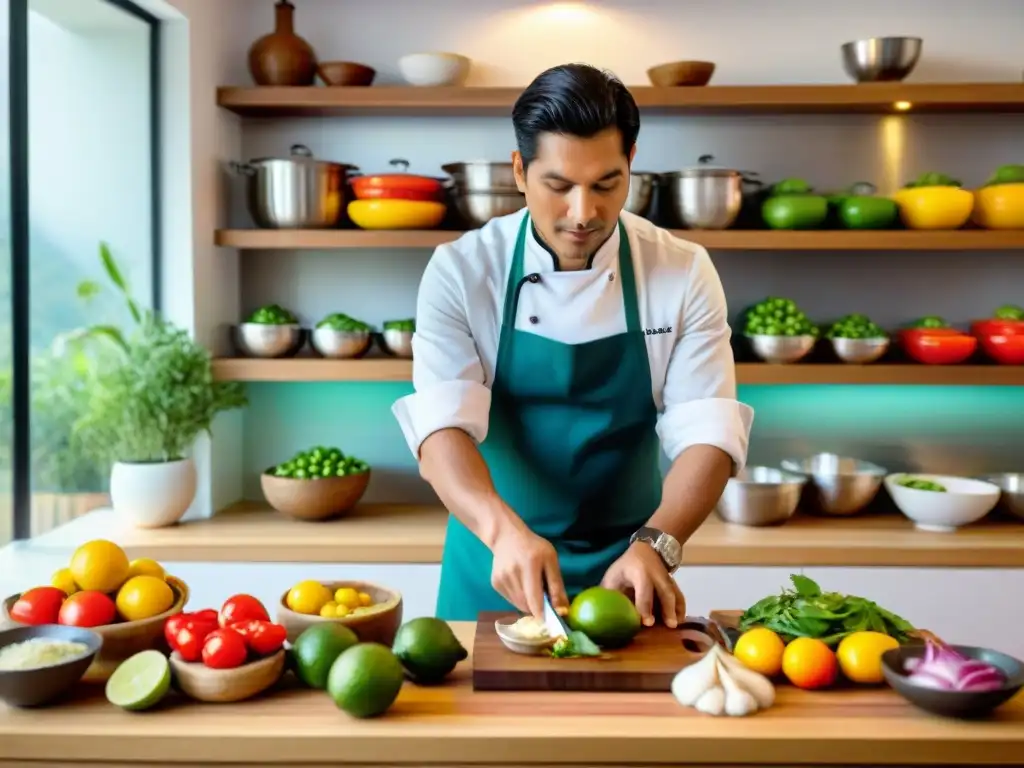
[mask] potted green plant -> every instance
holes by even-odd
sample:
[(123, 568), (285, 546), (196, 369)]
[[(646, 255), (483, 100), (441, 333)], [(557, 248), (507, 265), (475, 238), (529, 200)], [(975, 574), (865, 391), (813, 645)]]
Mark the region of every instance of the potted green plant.
[[(209, 433), (216, 414), (248, 404), (243, 385), (235, 382), (219, 382), (214, 379), (210, 353), (184, 331), (139, 305), (132, 297), (128, 286), (106, 244), (100, 244), (100, 258), (110, 283), (125, 301), (134, 326), (127, 334), (109, 325), (92, 326), (77, 333), (78, 341), (92, 339), (108, 345), (116, 354), (101, 359), (88, 369), (88, 396), (82, 413), (72, 431), (89, 455), (111, 463), (110, 492), (112, 507), (138, 527), (151, 528), (174, 524), (185, 514), (195, 497), (197, 483), (195, 466), (189, 452), (200, 433)], [(91, 299), (103, 289), (88, 280), (79, 286), (80, 298)]]

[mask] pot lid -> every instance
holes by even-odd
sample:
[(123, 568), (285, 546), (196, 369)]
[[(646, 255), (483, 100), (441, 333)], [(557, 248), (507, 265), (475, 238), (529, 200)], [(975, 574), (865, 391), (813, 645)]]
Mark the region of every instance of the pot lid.
[(720, 177), (727, 177), (741, 174), (738, 170), (728, 168), (712, 164), (715, 156), (708, 154), (698, 157), (698, 165), (682, 169), (678, 173), (683, 176)]
[(396, 158), (389, 161), (390, 165), (400, 169), (396, 172), (379, 174), (369, 174), (358, 176), (353, 181), (376, 186), (388, 186), (392, 185), (406, 187), (412, 186), (421, 187), (439, 187), (443, 184), (444, 179), (422, 175), (408, 173), (409, 161), (401, 158)]
[(308, 147), (302, 144), (296, 144), (291, 146), (289, 156), (285, 157), (269, 157), (257, 158), (249, 161), (250, 165), (272, 162), (285, 162), (334, 165), (350, 169), (356, 169), (357, 167), (353, 165), (323, 160), (316, 158)]

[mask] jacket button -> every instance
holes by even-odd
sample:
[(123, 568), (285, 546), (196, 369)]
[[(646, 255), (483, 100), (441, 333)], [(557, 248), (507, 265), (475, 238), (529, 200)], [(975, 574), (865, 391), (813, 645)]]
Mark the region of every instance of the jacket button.
[(528, 280), (532, 283), (539, 283), (541, 279), (540, 275), (538, 274), (531, 274), (528, 278)]
[(609, 273), (608, 280), (609, 282), (613, 282), (614, 280), (614, 273), (612, 272), (613, 273)]
[(536, 316), (530, 316), (528, 321), (532, 324), (536, 324), (539, 322), (539, 318)]

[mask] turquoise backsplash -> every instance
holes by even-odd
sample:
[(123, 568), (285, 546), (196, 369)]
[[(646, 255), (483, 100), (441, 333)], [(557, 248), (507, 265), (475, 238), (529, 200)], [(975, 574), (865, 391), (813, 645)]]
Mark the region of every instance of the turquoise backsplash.
[[(740, 388), (740, 398), (756, 410), (749, 462), (775, 464), (783, 458), (821, 451), (837, 451), (874, 461), (891, 469), (962, 473), (1008, 470), (1024, 471), (1024, 387), (833, 386), (748, 386)], [(260, 499), (259, 472), (299, 450), (315, 444), (333, 444), (370, 462), (375, 474), (365, 500), (375, 502), (430, 501), (434, 495), (421, 479), (389, 406), (412, 389), (410, 383), (347, 382), (343, 383), (257, 383), (249, 385), (251, 404), (245, 416), (245, 497)]]

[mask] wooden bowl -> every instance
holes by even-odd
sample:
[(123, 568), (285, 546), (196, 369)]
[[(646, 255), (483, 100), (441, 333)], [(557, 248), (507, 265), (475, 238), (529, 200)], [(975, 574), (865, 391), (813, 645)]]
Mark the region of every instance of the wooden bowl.
[(320, 62), (317, 67), (317, 73), (323, 82), (328, 86), (345, 86), (349, 87), (370, 86), (375, 78), (376, 72), (373, 68), (356, 62), (340, 61), (333, 61), (329, 62)]
[(287, 607), (287, 591), (282, 596), (277, 609), (276, 622), (286, 627), (288, 643), (293, 643), (304, 630), (318, 623), (331, 622), (343, 625), (351, 629), (362, 642), (375, 642), (391, 647), (397, 632), (402, 623), (403, 601), (400, 593), (392, 589), (368, 582), (358, 581), (323, 582), (333, 592), (342, 587), (350, 587), (370, 595), (375, 604), (366, 612), (337, 618), (329, 618), (297, 613)]
[(715, 63), (703, 61), (677, 61), (658, 65), (647, 70), (647, 74), (653, 85), (658, 87), (705, 86), (710, 80), (715, 70)]
[(173, 675), (180, 690), (188, 696), (199, 701), (213, 703), (223, 703), (236, 702), (251, 698), (261, 693), (276, 683), (282, 675), (285, 667), (286, 652), (282, 649), (270, 656), (250, 662), (234, 669), (213, 669), (200, 662), (185, 662), (177, 652), (172, 653), (169, 660)]
[(338, 477), (303, 479), (280, 477), (266, 472), (261, 475), (261, 487), (267, 502), (275, 509), (296, 519), (308, 521), (321, 521), (340, 517), (352, 509), (364, 495), (370, 481), (371, 471), (363, 473)]
[[(165, 644), (163, 629), (166, 618), (182, 611), (189, 597), (189, 589), (184, 582), (173, 576), (167, 576), (166, 580), (175, 596), (174, 604), (167, 611), (146, 619), (87, 628), (103, 637), (102, 646), (82, 678), (83, 682), (98, 683), (105, 682), (121, 662), (140, 651), (154, 649), (163, 649)], [(15, 594), (4, 601), (2, 605), (1, 623), (9, 623), (13, 626), (27, 626), (10, 619), (10, 611), (20, 594)]]

